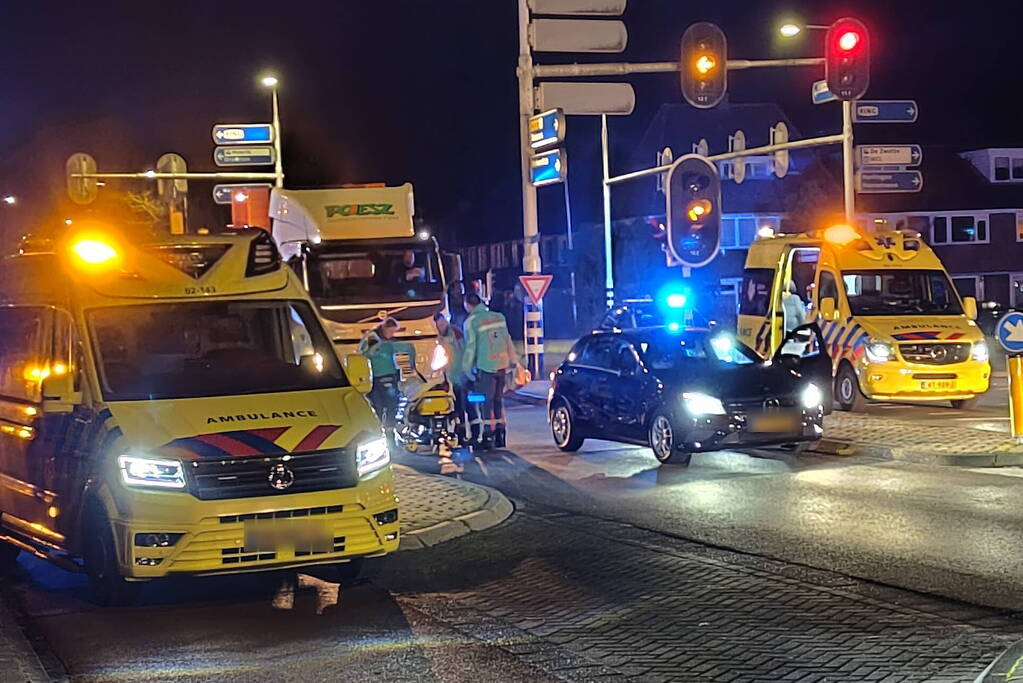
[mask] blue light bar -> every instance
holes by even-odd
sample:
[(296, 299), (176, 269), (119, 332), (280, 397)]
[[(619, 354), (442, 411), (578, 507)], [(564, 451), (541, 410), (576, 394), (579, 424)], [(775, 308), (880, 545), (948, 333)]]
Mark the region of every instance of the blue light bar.
[(686, 307), (687, 298), (684, 294), (678, 293), (674, 293), (667, 296), (666, 303), (668, 307), (677, 309)]
[(476, 393), (469, 393), (467, 396), (467, 402), (473, 404), (483, 403), (487, 400), (484, 394)]

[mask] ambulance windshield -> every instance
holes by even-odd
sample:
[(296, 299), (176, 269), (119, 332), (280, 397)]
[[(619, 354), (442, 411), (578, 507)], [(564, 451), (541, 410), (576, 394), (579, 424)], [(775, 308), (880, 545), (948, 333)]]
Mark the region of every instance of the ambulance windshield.
[(843, 271), (842, 277), (852, 314), (859, 316), (929, 315), (961, 315), (963, 311), (952, 284), (942, 270), (885, 269), (881, 270), (867, 270)]

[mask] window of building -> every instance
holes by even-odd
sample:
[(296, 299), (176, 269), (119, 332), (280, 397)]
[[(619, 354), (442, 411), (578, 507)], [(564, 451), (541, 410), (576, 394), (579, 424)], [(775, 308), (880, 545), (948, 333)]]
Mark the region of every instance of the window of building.
[(755, 239), (760, 227), (769, 227), (776, 231), (780, 230), (781, 217), (775, 215), (737, 214), (723, 215), (721, 222), (721, 248), (748, 248)]
[(1010, 179), (1010, 161), (1009, 157), (994, 157), (994, 181), (1004, 181)]
[(1012, 180), (1018, 180), (1023, 179), (1023, 158), (1012, 158)]
[(957, 215), (939, 215), (931, 217), (931, 244), (939, 245), (948, 244), (988, 243), (989, 239), (987, 214), (959, 214)]

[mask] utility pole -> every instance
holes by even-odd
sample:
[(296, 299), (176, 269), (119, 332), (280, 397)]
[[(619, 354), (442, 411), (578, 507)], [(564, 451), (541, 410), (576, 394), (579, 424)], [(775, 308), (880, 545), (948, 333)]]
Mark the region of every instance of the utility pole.
[(855, 101), (842, 101), (843, 126), (842, 130), (843, 146), (843, 174), (844, 208), (845, 220), (847, 224), (854, 226), (855, 216), (855, 193), (854, 160), (853, 118), (852, 114)]
[[(530, 11), (527, 0), (518, 0), (519, 50), (517, 74), (519, 85), (519, 115), (522, 207), (523, 213), (523, 269), (526, 274), (539, 274), (542, 269), (539, 247), (539, 239), (536, 190), (531, 181), (529, 134), (529, 119), (536, 113), (533, 88), (534, 71), (529, 36)], [(530, 372), (536, 379), (543, 374), (543, 318), (542, 305), (535, 304), (526, 296), (524, 322), (524, 344)]]

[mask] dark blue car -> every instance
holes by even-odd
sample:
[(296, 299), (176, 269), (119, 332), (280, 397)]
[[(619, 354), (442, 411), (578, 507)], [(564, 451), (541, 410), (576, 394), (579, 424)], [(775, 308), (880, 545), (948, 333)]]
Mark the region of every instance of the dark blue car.
[(580, 339), (554, 374), (549, 408), (553, 439), (562, 451), (577, 451), (587, 437), (650, 446), (660, 463), (688, 464), (693, 452), (713, 451), (728, 447), (790, 446), (796, 449), (821, 438), (824, 408), (831, 405), (832, 367), (816, 324), (795, 329), (773, 359), (764, 360), (728, 333), (699, 329), (650, 328), (596, 333)]

